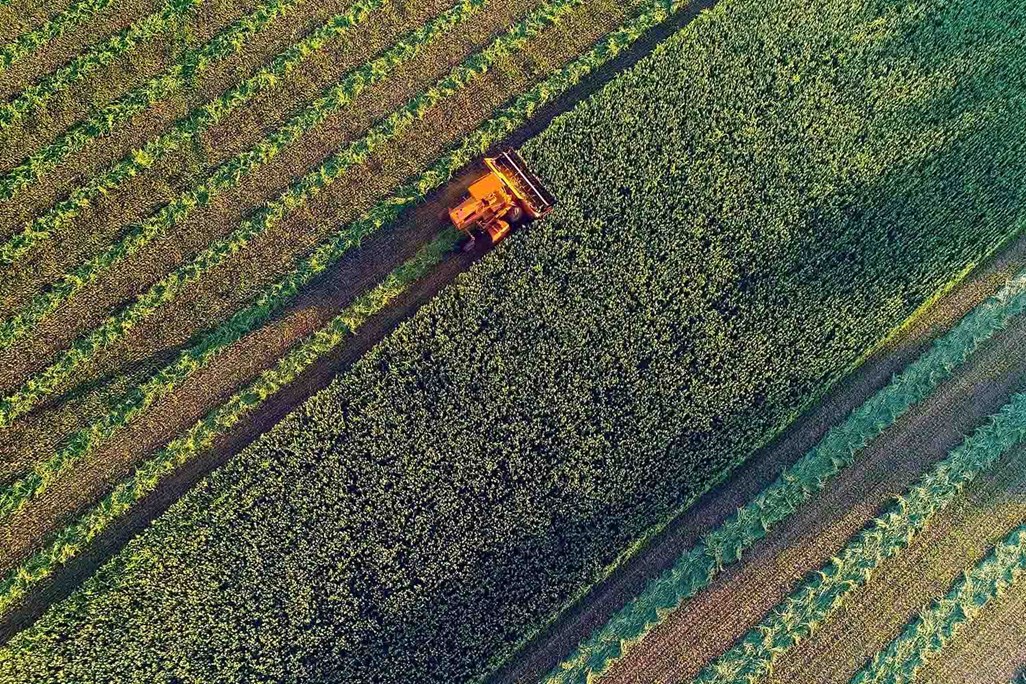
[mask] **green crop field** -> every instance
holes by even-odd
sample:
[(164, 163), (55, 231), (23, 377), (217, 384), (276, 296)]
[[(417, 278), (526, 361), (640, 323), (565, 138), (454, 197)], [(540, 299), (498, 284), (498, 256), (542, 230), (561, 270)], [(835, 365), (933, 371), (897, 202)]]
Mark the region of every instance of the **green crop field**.
[[(0, 681), (693, 681), (913, 681), (982, 624), (1022, 577), (1025, 514), (1015, 480), (994, 476), (1023, 435), (1026, 183), (1026, 9), (1013, 0), (814, 0), (718, 0), (709, 10), (683, 1), (359, 0), (354, 3), (82, 0), (45, 10), (31, 0), (0, 0), (0, 18), (22, 16), (0, 39), (0, 78), (9, 73), (0, 122), (0, 526)], [(481, 156), (512, 141), (558, 201), (553, 212), (480, 255), (464, 256), (444, 214)], [(848, 618), (844, 605), (887, 606), (883, 578), (897, 576), (928, 605), (890, 603), (890, 618), (848, 642), (817, 635)], [(966, 496), (975, 516), (995, 507), (985, 539), (918, 575), (910, 568), (960, 530)], [(664, 552), (661, 541), (679, 524), (697, 524), (700, 535)], [(713, 630), (693, 616), (709, 604), (732, 618)], [(782, 466), (757, 464), (790, 439), (795, 447)], [(802, 427), (824, 401), (848, 395), (811, 428)], [(1008, 649), (1005, 682), (1026, 662)], [(777, 574), (772, 587), (748, 578)]]

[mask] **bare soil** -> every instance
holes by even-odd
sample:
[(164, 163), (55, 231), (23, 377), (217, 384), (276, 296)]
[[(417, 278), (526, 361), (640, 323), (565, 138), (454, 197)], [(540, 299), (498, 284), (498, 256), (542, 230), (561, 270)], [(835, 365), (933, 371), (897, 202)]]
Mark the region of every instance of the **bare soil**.
[[(992, 547), (1026, 519), (1026, 448), (1020, 448), (1007, 455), (990, 471), (968, 486), (964, 495), (937, 516), (907, 549), (887, 561), (863, 588), (811, 638), (801, 643), (776, 664), (771, 682), (775, 684), (844, 684), (879, 651), (900, 634), (906, 624), (934, 599), (944, 596), (962, 573), (985, 557)], [(948, 661), (948, 654), (945, 650), (937, 660)], [(975, 623), (965, 629), (975, 632)]]

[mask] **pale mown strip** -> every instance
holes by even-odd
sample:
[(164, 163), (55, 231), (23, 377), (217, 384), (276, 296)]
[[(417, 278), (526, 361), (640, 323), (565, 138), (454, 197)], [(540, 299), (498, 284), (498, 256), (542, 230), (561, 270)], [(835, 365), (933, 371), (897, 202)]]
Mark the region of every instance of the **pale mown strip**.
[[(85, 148), (88, 144), (115, 131), (134, 116), (176, 93), (207, 69), (230, 56), (242, 51), (252, 38), (277, 19), (288, 15), (307, 0), (269, 0), (221, 31), (203, 46), (188, 51), (183, 58), (162, 73), (103, 107), (93, 115), (71, 127), (52, 142), (34, 152), (21, 163), (0, 177), (0, 200), (7, 200), (60, 165), (70, 155)], [(10, 264), (25, 254), (35, 243), (17, 234), (0, 248), (0, 262)]]
[[(256, 305), (266, 306), (277, 297), (290, 297), (370, 234), (393, 223), (403, 211), (423, 201), (428, 194), (446, 183), (465, 166), (528, 121), (537, 109), (557, 98), (634, 43), (648, 30), (666, 20), (686, 5), (657, 2), (647, 7), (630, 20), (608, 34), (586, 53), (553, 73), (518, 97), (475, 130), (432, 165), (315, 250), (299, 269), (275, 285)], [(221, 407), (196, 424), (186, 434), (139, 467), (135, 474), (76, 521), (56, 534), (44, 548), (28, 559), (0, 583), (0, 613), (8, 611), (38, 582), (53, 574), (56, 569), (81, 552), (90, 541), (156, 486), (159, 479), (197, 455), (219, 434), (238, 421), (242, 414), (233, 414), (237, 410), (247, 412), (267, 398), (244, 390), (238, 396), (249, 396), (247, 400), (232, 405), (236, 409)], [(289, 382), (277, 376), (276, 388)]]
[[(357, 0), (349, 9), (334, 16), (303, 39), (280, 53), (254, 74), (178, 121), (168, 130), (113, 164), (107, 169), (76, 188), (64, 199), (58, 202), (44, 213), (28, 222), (0, 248), (0, 263), (14, 264), (40, 242), (50, 238), (54, 231), (66, 225), (92, 204), (94, 199), (111, 191), (152, 166), (167, 155), (184, 147), (198, 135), (221, 121), (299, 67), (311, 56), (326, 48), (333, 40), (363, 23), (385, 0)], [(5, 321), (0, 328), (0, 346), (5, 346), (28, 332), (40, 305), (34, 301), (26, 311)], [(25, 178), (32, 178), (33, 172), (16, 170), (11, 173), (28, 174)], [(102, 132), (107, 124), (101, 121), (97, 130)], [(78, 139), (73, 146), (86, 143)]]
[(956, 581), (948, 593), (918, 614), (895, 640), (874, 656), (873, 660), (851, 680), (853, 684), (897, 684), (915, 681), (917, 674), (928, 660), (938, 655), (955, 636), (982, 613), (990, 602), (999, 597), (1013, 584), (1021, 580), (1026, 567), (1026, 524), (1014, 530), (992, 549), (990, 554)]
[(737, 562), (745, 550), (790, 516), (854, 461), (861, 450), (915, 405), (930, 396), (937, 387), (967, 361), (978, 348), (1026, 310), (1026, 271), (1010, 280), (1000, 291), (980, 304), (887, 385), (849, 415), (845, 421), (830, 430), (821, 441), (749, 503), (715, 529), (705, 534), (696, 546), (682, 554), (672, 567), (650, 581), (646, 588), (548, 674), (547, 682), (564, 684), (589, 682), (600, 676), (662, 621), (665, 615), (709, 585), (723, 567)]
[(57, 14), (41, 25), (20, 35), (0, 48), (0, 74), (12, 65), (30, 54), (41, 46), (63, 35), (110, 5), (114, 0), (78, 0), (65, 10)]
[[(183, 222), (197, 209), (205, 206), (222, 193), (237, 186), (250, 174), (273, 160), (328, 118), (352, 103), (366, 89), (389, 78), (398, 67), (414, 58), (446, 32), (476, 14), (484, 4), (484, 0), (464, 0), (427, 23), (402, 37), (395, 45), (347, 74), (289, 120), (247, 149), (221, 164), (204, 179), (183, 192), (145, 219), (129, 228), (122, 238), (103, 252), (87, 260), (55, 282), (48, 290), (34, 298), (22, 311), (0, 324), (0, 347), (9, 346), (30, 333), (41, 320), (58, 309), (83, 289), (155, 240), (168, 233)], [(302, 203), (308, 198), (296, 189), (317, 184), (322, 176), (334, 177), (342, 173), (349, 157), (344, 153), (334, 157), (291, 187), (280, 199), (267, 204), (227, 239), (238, 248), (254, 237), (253, 227), (259, 225), (261, 230), (269, 226), (262, 223), (265, 215), (275, 214), (290, 201)], [(161, 302), (167, 302), (187, 280), (180, 280), (181, 269), (162, 280), (129, 309), (134, 311), (132, 321), (137, 322), (141, 311), (153, 303), (157, 291)], [(206, 261), (205, 270), (209, 270), (227, 255), (217, 241), (185, 267), (193, 280), (201, 275), (195, 265)], [(355, 143), (366, 148), (366, 155), (402, 130), (382, 126)], [(0, 428), (5, 424), (4, 408), (0, 403)], [(210, 262), (211, 254), (219, 256), (217, 261)]]
[[(488, 70), (495, 61), (570, 12), (580, 0), (556, 0), (534, 11), (495, 40), (484, 50), (471, 56), (448, 74), (316, 169), (294, 183), (277, 199), (267, 204), (244, 222), (240, 228), (227, 238), (216, 242), (190, 264), (160, 281), (123, 312), (113, 317), (89, 337), (94, 339), (93, 353), (103, 348), (178, 294), (187, 283), (197, 280), (259, 235), (278, 224), (348, 170), (367, 160), (374, 151), (399, 135), (441, 101), (459, 91)], [(291, 289), (286, 297), (277, 292), (271, 299), (261, 298), (258, 303), (239, 312), (195, 346), (183, 352), (174, 362), (148, 378), (111, 412), (92, 425), (78, 432), (53, 456), (0, 494), (0, 518), (12, 514), (40, 493), (66, 469), (86, 456), (151, 405), (209, 362), (221, 351), (265, 320), (294, 293)], [(439, 18), (436, 23), (450, 27), (482, 5), (481, 0), (467, 0), (450, 13)], [(27, 383), (23, 390), (41, 397), (39, 384), (30, 390)], [(83, 357), (67, 368), (69, 372), (88, 357)]]
[(169, 0), (161, 9), (137, 21), (108, 39), (91, 47), (51, 74), (41, 79), (21, 92), (5, 105), (0, 106), (0, 132), (29, 114), (44, 108), (51, 99), (74, 83), (132, 50), (141, 43), (156, 38), (175, 26), (205, 0)]
[(929, 524), (936, 514), (952, 502), (973, 479), (990, 468), (1001, 456), (1026, 439), (1026, 394), (1018, 394), (944, 459), (937, 464), (911, 488), (842, 549), (831, 561), (770, 612), (762, 622), (747, 633), (739, 643), (707, 666), (693, 681), (697, 684), (755, 683), (771, 672), (773, 664), (799, 642), (810, 636), (843, 605), (848, 598), (871, 579), (874, 572), (885, 560), (898, 554)]

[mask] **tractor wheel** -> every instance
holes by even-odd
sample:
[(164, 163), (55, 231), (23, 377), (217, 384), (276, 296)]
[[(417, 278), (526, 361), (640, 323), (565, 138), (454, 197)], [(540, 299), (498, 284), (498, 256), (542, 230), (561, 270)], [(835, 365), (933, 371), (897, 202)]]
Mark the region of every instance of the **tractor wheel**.
[(524, 218), (524, 210), (518, 205), (513, 205), (503, 218), (511, 224), (519, 224)]

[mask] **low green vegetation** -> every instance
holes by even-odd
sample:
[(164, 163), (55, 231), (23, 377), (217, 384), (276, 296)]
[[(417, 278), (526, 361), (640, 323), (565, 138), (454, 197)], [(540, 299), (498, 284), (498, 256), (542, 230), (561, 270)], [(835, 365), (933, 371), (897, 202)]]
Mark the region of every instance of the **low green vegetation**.
[(514, 235), (324, 391), (184, 497), (76, 592), (0, 651), (0, 678), (12, 681), (153, 678), (199, 681), (220, 678), (444, 682), (471, 680), (490, 670), (619, 560), (637, 538), (665, 521), (777, 432), (939, 288), (1015, 234), (1023, 192), (1022, 46), (1009, 39), (1008, 23), (1026, 12), (1012, 0), (966, 3), (820, 0), (810, 6), (775, 0), (722, 0), (721, 4), (526, 145), (523, 152), (560, 200), (551, 218)]
[(1021, 579), (1026, 569), (1026, 524), (1010, 532), (986, 557), (957, 580), (947, 594), (920, 612), (906, 627), (901, 634), (876, 655), (870, 663), (852, 679), (852, 684), (882, 684), (914, 681), (917, 673), (928, 660), (937, 656), (950, 641), (983, 613), (988, 605)]
[(138, 45), (162, 35), (177, 25), (179, 21), (188, 16), (205, 0), (168, 0), (168, 2), (155, 12), (140, 19), (102, 42), (95, 44), (52, 73), (37, 81), (0, 107), (0, 131), (7, 129), (15, 122), (46, 107), (49, 101), (65, 90), (72, 84), (131, 51)]
[(708, 586), (724, 567), (735, 564), (748, 549), (796, 511), (858, 458), (859, 452), (917, 404), (930, 396), (942, 382), (950, 378), (979, 348), (1026, 310), (1026, 273), (1021, 273), (993, 296), (978, 306), (948, 333), (937, 340), (927, 351), (838, 425), (831, 428), (821, 441), (756, 497), (720, 525), (704, 534), (697, 545), (683, 553), (671, 567), (650, 581), (644, 590), (580, 645), (550, 673), (546, 681), (555, 684), (587, 683), (607, 671), (626, 651), (656, 627), (670, 611)]
[(4, 72), (8, 67), (24, 58), (45, 44), (62, 36), (110, 5), (113, 0), (78, 0), (42, 24), (21, 34), (16, 38), (0, 47), (0, 73)]
[[(1026, 439), (1026, 394), (1019, 394), (925, 475), (850, 542), (826, 565), (795, 590), (737, 644), (702, 670), (693, 684), (755, 684), (770, 674), (774, 663), (798, 643), (810, 636), (864, 586), (883, 562), (899, 553), (945, 508), (958, 497), (967, 485), (994, 465), (998, 459)], [(1019, 548), (1004, 551), (997, 563), (1018, 561)], [(981, 588), (971, 584), (958, 593), (969, 595), (956, 598), (955, 603), (971, 600), (973, 592)], [(880, 681), (893, 681), (889, 676), (903, 671), (899, 664), (891, 663), (895, 668), (880, 673)], [(981, 571), (980, 584), (986, 586), (995, 571), (992, 564)], [(1004, 571), (997, 571), (997, 580)]]

